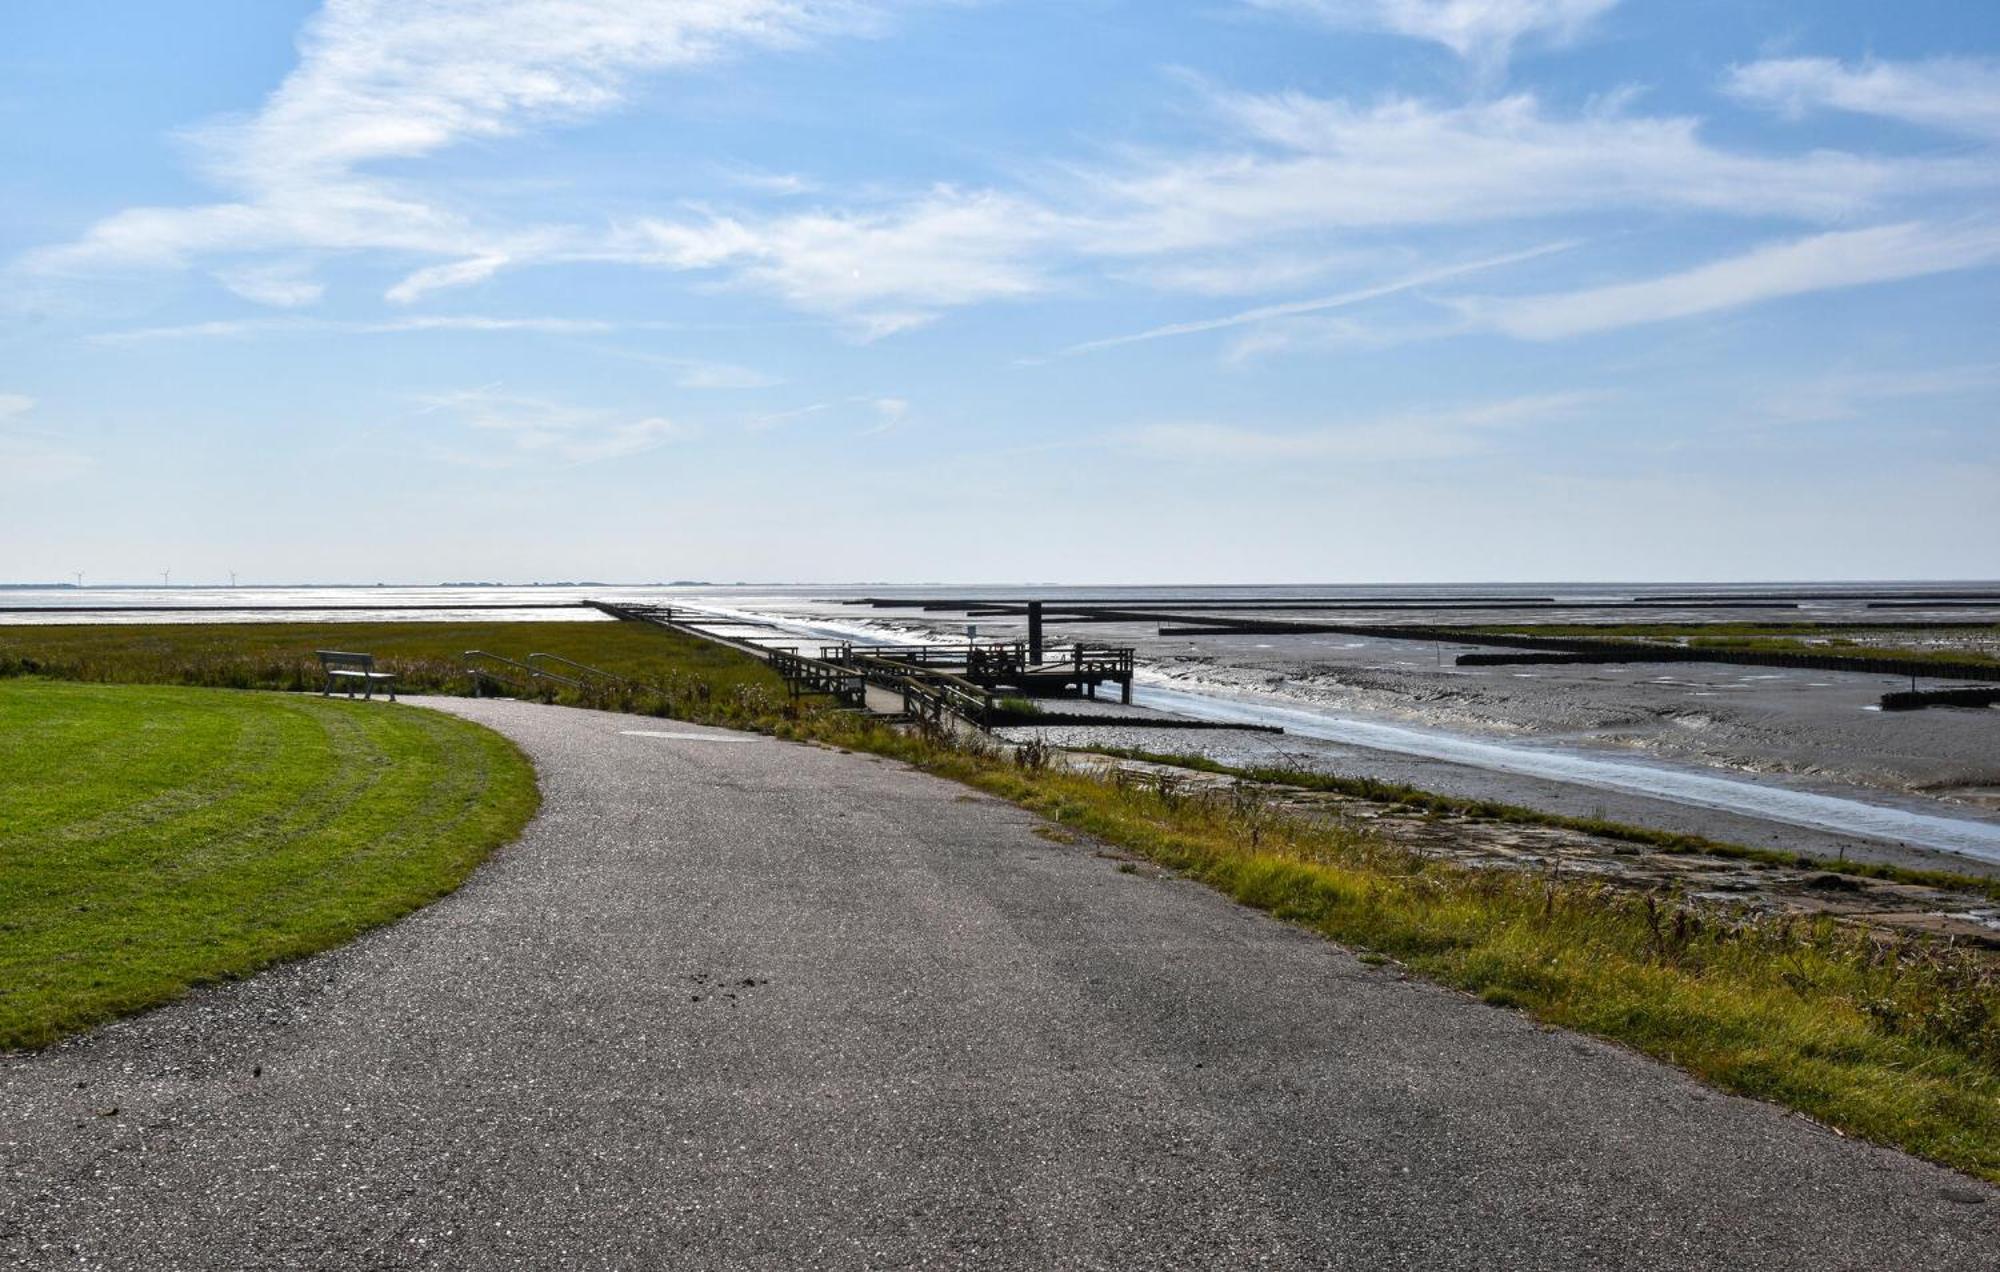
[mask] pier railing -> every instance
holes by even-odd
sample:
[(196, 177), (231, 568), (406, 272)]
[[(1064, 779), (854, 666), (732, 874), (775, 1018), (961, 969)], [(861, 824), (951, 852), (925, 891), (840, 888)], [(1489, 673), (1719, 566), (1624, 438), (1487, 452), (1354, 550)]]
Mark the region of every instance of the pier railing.
[(761, 659), (785, 681), (792, 697), (824, 693), (850, 706), (865, 706), (870, 685), (901, 695), (905, 715), (938, 725), (950, 714), (984, 728), (1006, 719), (995, 690), (1006, 687), (1031, 696), (1038, 692), (1076, 690), (1094, 696), (1100, 681), (1121, 682), (1129, 703), (1134, 657), (1130, 647), (1079, 643), (1036, 660), (1028, 643), (902, 644), (823, 644), (816, 659), (793, 647), (764, 645), (724, 636), (710, 629), (713, 619), (696, 611), (656, 605), (625, 605), (594, 601), (590, 605), (615, 618), (658, 624), (731, 647)]
[(961, 718), (983, 728), (989, 725), (997, 716), (995, 696), (979, 686), (946, 675), (906, 675), (901, 682), (904, 711), (911, 719), (942, 727), (947, 714)]
[(823, 660), (801, 656), (795, 650), (774, 647), (768, 651), (768, 664), (786, 683), (789, 691), (794, 698), (807, 694), (822, 694), (831, 696), (849, 706), (864, 706), (866, 695), (866, 680), (860, 671)]
[(967, 679), (999, 679), (1026, 674), (1047, 675), (1067, 670), (1076, 675), (1112, 679), (1131, 675), (1136, 660), (1133, 647), (1078, 642), (1064, 649), (1052, 650), (1039, 662), (1031, 661), (1026, 643), (947, 645), (823, 645), (821, 657), (830, 662), (841, 662), (861, 656), (923, 667), (940, 666), (964, 668)]
[(579, 690), (585, 687), (581, 679), (566, 676), (517, 660), (482, 650), (466, 650), (462, 656), (473, 681), (474, 697), (483, 696), (488, 686), (503, 686), (517, 691), (524, 686), (532, 687), (537, 681), (549, 681)]

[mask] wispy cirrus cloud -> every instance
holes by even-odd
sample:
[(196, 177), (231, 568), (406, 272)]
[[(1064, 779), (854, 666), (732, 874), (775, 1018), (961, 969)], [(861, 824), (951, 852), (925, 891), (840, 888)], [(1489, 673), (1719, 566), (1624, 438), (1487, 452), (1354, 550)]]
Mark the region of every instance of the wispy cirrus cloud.
[(342, 320), (305, 317), (274, 317), (216, 320), (207, 322), (101, 332), (89, 338), (93, 343), (114, 345), (178, 340), (247, 338), (267, 335), (327, 333), (372, 335), (420, 332), (525, 333), (556, 335), (602, 334), (620, 329), (621, 324), (604, 320), (549, 317), (504, 317), (473, 315), (413, 315), (375, 320)]
[[(328, 0), (300, 36), (300, 62), (261, 108), (247, 117), (205, 125), (187, 134), (206, 177), (235, 197), (205, 206), (128, 208), (93, 225), (78, 241), (31, 253), (27, 265), (45, 271), (181, 266), (207, 256), (280, 257), (262, 269), (297, 270), (301, 252), (377, 250), (446, 258), (416, 271), (389, 290), (389, 299), (406, 302), (437, 288), (477, 281), (520, 259), (547, 256), (573, 241), (568, 227), (493, 225), (405, 180), (371, 172), (371, 165), (424, 158), (467, 141), (497, 138), (597, 115), (624, 102), (629, 79), (643, 73), (704, 64), (746, 48), (782, 46), (830, 33), (866, 30), (891, 0), (571, 0)], [(283, 304), (300, 303), (306, 285), (260, 286), (252, 279), (250, 298)]]
[(976, 303), (1026, 297), (1046, 290), (1045, 255), (1069, 237), (1063, 217), (1025, 198), (989, 191), (967, 192), (943, 186), (907, 203), (872, 211), (820, 211), (756, 218), (721, 215), (686, 221), (647, 218), (626, 229), (613, 253), (627, 260), (680, 271), (722, 272), (736, 285), (773, 294), (797, 308), (838, 319), (863, 336), (877, 337), (924, 323), (943, 310)]
[(1797, 115), (1824, 110), (1876, 116), (1973, 137), (2000, 140), (2000, 60), (1951, 57), (1914, 61), (1871, 60), (1852, 65), (1821, 56), (1763, 60), (1735, 67), (1726, 81), (1726, 90), (1735, 97)]
[[(1989, 156), (1760, 152), (1713, 143), (1695, 117), (1639, 114), (1618, 94), (1577, 112), (1552, 108), (1532, 92), (1445, 102), (1397, 95), (1372, 100), (1229, 91), (1193, 81), (1194, 110), (1210, 127), (1204, 144), (1100, 151), (1115, 157), (1028, 165), (1016, 188), (941, 185), (841, 197), (793, 176), (745, 170), (728, 179), (749, 203), (627, 212), (612, 226), (510, 218), (504, 206), (470, 209), (422, 184), (410, 160), (604, 114), (627, 101), (637, 78), (761, 48), (874, 29), (886, 13), (928, 0), (401, 0), (331, 0), (302, 36), (300, 64), (256, 113), (192, 132), (205, 174), (236, 197), (190, 208), (133, 208), (100, 221), (76, 241), (29, 254), (27, 265), (47, 270), (205, 265), (234, 293), (259, 304), (298, 308), (322, 297), (313, 262), (341, 252), (393, 257), (407, 270), (384, 294), (393, 305), (476, 284), (519, 265), (597, 263), (671, 271), (709, 285), (760, 295), (868, 340), (907, 330), (964, 307), (1020, 301), (1134, 278), (1163, 291), (1252, 297), (1316, 283), (1331, 293), (1079, 344), (1078, 350), (1184, 333), (1284, 323), (1389, 294), (1364, 280), (1390, 272), (1433, 282), (1457, 252), (1408, 245), (1418, 235), (1519, 222), (1513, 243), (1550, 239), (1538, 222), (1636, 212), (1840, 224), (1922, 199), (1990, 195), (2000, 176)], [(1262, 0), (1268, 6), (1435, 40), (1471, 58), (1503, 56), (1521, 41), (1570, 39), (1612, 6), (1610, 0)], [(103, 336), (108, 342), (283, 330), (219, 322)], [(327, 328), (363, 331), (477, 328), (474, 320), (444, 318)], [(485, 329), (560, 332), (554, 320), (495, 320)], [(1931, 100), (1913, 91), (1876, 90), (1875, 99)], [(1338, 292), (1319, 280), (1340, 275), (1355, 281)]]
[(1158, 424), (1130, 431), (1122, 440), (1149, 453), (1175, 459), (1209, 462), (1276, 463), (1335, 459), (1356, 462), (1391, 462), (1452, 459), (1493, 451), (1509, 431), (1572, 418), (1602, 399), (1600, 394), (1576, 391), (1523, 396), (1436, 410), (1414, 411), (1296, 431), (1282, 431), (1207, 423)]
[(612, 411), (508, 394), (487, 388), (420, 397), (419, 415), (445, 415), (466, 431), (466, 436), (432, 447), (432, 457), (473, 467), (511, 468), (552, 461), (572, 466), (637, 455), (692, 436), (690, 427), (662, 416), (626, 416)]
[(1062, 349), (1056, 356), (1068, 356), (1145, 341), (1267, 323), (1340, 309), (1446, 281), (1543, 257), (1569, 248), (1571, 243), (1552, 243), (1508, 254), (1423, 270), (1395, 279), (1328, 296), (1256, 307), (1215, 318), (1165, 325), (1130, 334), (1089, 341)]
[(680, 388), (703, 390), (747, 390), (773, 387), (784, 382), (779, 378), (742, 365), (687, 358), (668, 357), (661, 360), (676, 369), (675, 385)]
[(875, 415), (875, 422), (861, 429), (862, 436), (874, 436), (889, 432), (903, 426), (909, 418), (911, 404), (907, 399), (891, 396), (878, 396), (865, 399), (866, 403)]
[(815, 417), (843, 418), (852, 423), (858, 407), (865, 422), (854, 433), (859, 436), (873, 436), (899, 427), (907, 418), (912, 404), (902, 397), (864, 394), (833, 401), (823, 401), (751, 417), (744, 426), (750, 431), (759, 433), (790, 426)]
[[(1532, 93), (1452, 105), (1402, 97), (1369, 104), (1292, 93), (1250, 94), (1202, 88), (1199, 102), (1224, 140), (1196, 151), (1130, 153), (1114, 164), (1068, 166), (1038, 194), (943, 187), (873, 208), (643, 219), (621, 231), (607, 257), (710, 275), (875, 337), (916, 326), (957, 307), (1050, 294), (1072, 275), (1096, 272), (1209, 294), (1255, 291), (1305, 276), (1295, 266), (1310, 240), (1324, 261), (1332, 240), (1348, 264), (1397, 253), (1369, 236), (1641, 210), (1832, 222), (1923, 193), (1989, 189), (2000, 181), (1993, 165), (1963, 156), (1899, 158), (1824, 151), (1771, 156), (1708, 143), (1696, 118), (1631, 115), (1614, 103), (1577, 114), (1551, 113)], [(1217, 328), (1246, 320), (1231, 314), (1215, 320)], [(1324, 299), (1295, 302), (1308, 310), (1329, 303)], [(1237, 261), (1245, 284), (1230, 286)]]
[(286, 308), (310, 304), (320, 299), (324, 292), (324, 285), (306, 275), (310, 266), (304, 261), (274, 261), (217, 270), (214, 277), (229, 291), (247, 300), (267, 306)]
[(1505, 66), (1517, 44), (1532, 38), (1560, 44), (1574, 39), (1593, 21), (1615, 7), (1617, 0), (1246, 0), (1255, 7), (1301, 14), (1340, 28), (1378, 31), (1439, 43), (1490, 74)]
[(1092, 248), (1108, 255), (1140, 255), (1209, 249), (1299, 233), (1464, 225), (1638, 209), (1824, 221), (1855, 215), (1884, 202), (1942, 191), (1990, 189), (2000, 181), (1993, 164), (1969, 157), (1877, 157), (1830, 150), (1773, 155), (1722, 148), (1705, 140), (1695, 117), (1634, 115), (1612, 104), (1579, 114), (1552, 113), (1532, 94), (1455, 104), (1400, 97), (1369, 104), (1293, 93), (1261, 94), (1209, 91), (1204, 102), (1235, 142), (1196, 153), (1152, 155), (1092, 176), (1092, 193), (1105, 209)]
[(1734, 256), (1652, 279), (1559, 293), (1499, 299), (1470, 297), (1455, 304), (1471, 321), (1522, 339), (1546, 341), (1727, 310), (1781, 298), (1988, 266), (2000, 261), (2000, 223), (1982, 221), (1944, 225), (1910, 222), (1831, 232), (1767, 244)]
[(1792, 424), (1826, 424), (1868, 419), (1901, 403), (1989, 394), (2000, 385), (2000, 365), (1841, 372), (1816, 376), (1764, 393), (1756, 407), (1765, 418)]

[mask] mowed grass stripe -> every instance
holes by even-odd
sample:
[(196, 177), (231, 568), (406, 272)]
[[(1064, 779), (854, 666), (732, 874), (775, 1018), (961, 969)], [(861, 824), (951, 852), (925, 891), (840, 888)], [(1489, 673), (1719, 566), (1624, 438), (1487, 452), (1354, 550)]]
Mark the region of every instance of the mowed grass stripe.
[(406, 706), (220, 690), (68, 684), (28, 679), (0, 681), (0, 1047), (34, 1047), (113, 1016), (164, 1002), (194, 986), (329, 947), (450, 892), (491, 850), (516, 836), (537, 805), (532, 769), (509, 741), (469, 722)]
[[(24, 831), (45, 826), (69, 842), (98, 844), (127, 829), (150, 825), (191, 813), (225, 796), (243, 776), (273, 762), (276, 718), (245, 721), (220, 711), (181, 720), (174, 726), (146, 720), (135, 725), (141, 730), (177, 726), (184, 733), (179, 748), (113, 746), (110, 730), (135, 726), (105, 718), (63, 722), (47, 731), (60, 734), (64, 746), (41, 745), (24, 757), (25, 776), (44, 775), (24, 793), (32, 803), (19, 826), (0, 828), (0, 841), (17, 828)], [(231, 764), (219, 765), (192, 781), (176, 752), (186, 748), (232, 753)], [(46, 780), (56, 774), (89, 780)], [(115, 782), (98, 777), (116, 768)]]
[[(415, 715), (417, 728), (436, 732), (438, 746), (429, 754), (379, 770), (362, 798), (343, 805), (343, 815), (368, 828), (368, 834), (349, 837), (354, 846), (346, 855), (318, 854), (299, 858), (304, 865), (285, 878), (270, 880), (267, 909), (274, 915), (313, 910), (332, 914), (344, 901), (335, 883), (362, 877), (380, 887), (423, 888), (423, 876), (432, 869), (435, 852), (434, 828), (441, 823), (481, 817), (496, 770), (495, 765), (453, 763), (464, 735), (454, 727), (459, 721), (435, 712), (420, 712)], [(499, 735), (488, 735), (496, 744), (512, 749)], [(477, 856), (465, 864), (466, 871), (477, 864)], [(294, 835), (306, 828), (292, 827)]]

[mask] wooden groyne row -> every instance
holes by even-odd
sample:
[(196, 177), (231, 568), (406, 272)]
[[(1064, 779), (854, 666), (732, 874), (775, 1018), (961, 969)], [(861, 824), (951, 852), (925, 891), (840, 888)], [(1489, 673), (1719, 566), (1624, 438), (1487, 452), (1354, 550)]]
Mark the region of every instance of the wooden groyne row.
[(1429, 624), (1342, 624), (1272, 620), (1235, 620), (1212, 616), (1146, 615), (1124, 612), (1119, 621), (1159, 621), (1159, 636), (1271, 635), (1335, 634), (1428, 643), (1468, 644), (1577, 655), (1577, 662), (1706, 662), (1933, 678), (2000, 681), (2000, 665), (1973, 661), (1887, 658), (1854, 655), (1728, 650), (1639, 645), (1614, 638), (1534, 635), (1469, 631), (1463, 627)]
[(1564, 598), (1548, 595), (1467, 594), (1450, 598), (1412, 594), (1240, 597), (1065, 597), (1038, 601), (1009, 597), (908, 598), (866, 597), (842, 602), (879, 609), (912, 609), (924, 612), (962, 612), (972, 616), (1022, 615), (1031, 604), (1041, 606), (1049, 616), (1084, 621), (1125, 621), (1124, 616), (1168, 617), (1200, 612), (1317, 612), (1519, 610), (1533, 611), (1754, 610), (1800, 610), (1810, 605), (1841, 604), (1869, 610), (2000, 608), (2000, 591), (1978, 587), (1947, 591), (1902, 591), (1722, 593), (1634, 594)]
[[(1047, 614), (1086, 618), (1099, 613), (1144, 613), (1151, 614), (1220, 611), (1356, 612), (1415, 610), (1489, 611), (1540, 610), (1752, 609), (1763, 610), (1803, 608), (1797, 602), (1705, 601), (1666, 604), (1650, 601), (1600, 600), (1562, 601), (1548, 597), (1508, 599), (1421, 600), (1417, 599), (1365, 600), (1199, 601), (1158, 602), (1043, 602)], [(874, 602), (878, 608), (913, 608), (923, 612), (965, 613), (971, 616), (1022, 615), (1030, 603), (909, 601), (896, 605)], [(1991, 604), (2000, 609), (2000, 599)]]
[(1939, 707), (1982, 708), (2000, 705), (2000, 689), (1955, 689), (1926, 691), (1899, 691), (1882, 695), (1880, 705), (1884, 711), (1903, 711)]
[(500, 603), (483, 602), (458, 604), (414, 603), (262, 605), (119, 605), (97, 606), (0, 606), (0, 614), (66, 614), (89, 615), (131, 613), (203, 613), (226, 614), (259, 613), (376, 612), (436, 612), (576, 609), (589, 607), (587, 602), (544, 602)]
[[(2000, 665), (1976, 662), (1777, 651), (1744, 651), (1623, 645), (1615, 641), (1584, 642), (1566, 638), (1535, 638), (1548, 642), (1542, 648), (1562, 649), (1566, 655), (1560, 661), (1575, 663), (1708, 663), (1959, 680), (2000, 681)], [(1504, 662), (1554, 661), (1558, 659), (1518, 656), (1469, 654), (1458, 657), (1458, 665), (1498, 665)], [(1497, 642), (1503, 638), (1478, 637), (1477, 643)]]
[[(1446, 624), (1349, 623), (1259, 618), (1232, 618), (1216, 612), (1172, 612), (1146, 605), (1114, 608), (1071, 604), (1019, 602), (1020, 613), (1032, 613), (1030, 621), (1156, 623), (1159, 636), (1300, 635), (1332, 634), (1439, 644), (1477, 645), (1570, 656), (1561, 661), (1581, 663), (1655, 662), (1716, 663), (1928, 678), (2000, 682), (2000, 664), (1968, 660), (1905, 658), (1780, 651), (1754, 651), (1646, 645), (1610, 637), (1556, 636), (1478, 631)], [(1505, 655), (1462, 655), (1461, 665), (1493, 665)], [(969, 604), (994, 612), (1017, 603), (974, 601)], [(968, 606), (925, 602), (925, 609), (964, 609)], [(871, 598), (868, 603), (886, 605), (898, 603)]]

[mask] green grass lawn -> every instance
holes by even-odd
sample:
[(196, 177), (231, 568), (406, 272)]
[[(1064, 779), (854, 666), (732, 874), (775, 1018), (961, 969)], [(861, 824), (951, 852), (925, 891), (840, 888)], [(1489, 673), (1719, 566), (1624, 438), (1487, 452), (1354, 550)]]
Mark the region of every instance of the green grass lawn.
[(330, 648), (372, 653), (381, 668), (398, 672), (400, 693), (470, 694), (474, 686), (462, 655), (477, 648), (519, 661), (531, 653), (550, 653), (644, 683), (641, 690), (578, 691), (545, 682), (531, 688), (543, 699), (718, 723), (748, 723), (777, 714), (788, 699), (783, 681), (761, 663), (735, 651), (651, 625), (606, 621), (602, 622), (409, 622), (0, 626), (0, 675), (37, 674), (68, 680), (294, 690), (317, 689), (322, 682), (314, 650)]
[(0, 681), (0, 1047), (35, 1047), (106, 1019), (170, 1000), (193, 986), (324, 949), (445, 895), (497, 846), (514, 838), (538, 805), (532, 768), (504, 737), (462, 720), (407, 706), (208, 689), (95, 685), (18, 678)]

